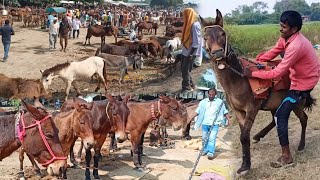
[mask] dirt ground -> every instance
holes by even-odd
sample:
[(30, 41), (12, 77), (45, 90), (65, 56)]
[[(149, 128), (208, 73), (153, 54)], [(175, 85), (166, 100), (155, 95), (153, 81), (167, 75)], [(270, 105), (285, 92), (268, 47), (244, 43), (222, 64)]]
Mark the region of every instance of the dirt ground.
[[(184, 142), (180, 140), (181, 131), (175, 132), (170, 129), (168, 134), (176, 143), (175, 148), (169, 149), (150, 147), (148, 137), (144, 144), (146, 157), (143, 157), (143, 162), (146, 164), (147, 170), (142, 172), (133, 169), (134, 166), (130, 154), (130, 141), (117, 145), (122, 149), (109, 156), (107, 152), (108, 142), (105, 143), (102, 151), (104, 155), (103, 161), (99, 163), (99, 173), (102, 179), (187, 179), (199, 152), (197, 149), (201, 143), (201, 131), (190, 130), (194, 140)], [(85, 39), (86, 30), (81, 28), (80, 39), (69, 39), (69, 44), (66, 53), (59, 51), (60, 47), (57, 43), (57, 50), (49, 50), (48, 37), (48, 32), (40, 29), (35, 29), (21, 28), (21, 23), (16, 23), (14, 27), (17, 34), (12, 37), (12, 42), (8, 62), (4, 63), (0, 61), (0, 72), (5, 74), (10, 77), (21, 77), (37, 79), (42, 75), (39, 71), (67, 61), (77, 61), (93, 55), (100, 44), (100, 39), (95, 37), (91, 39), (92, 46), (83, 46)], [(174, 67), (161, 64), (160, 59), (146, 61), (146, 68), (137, 73), (130, 71), (125, 83), (120, 87), (116, 80), (118, 76), (112, 76), (113, 80), (109, 80), (110, 86), (110, 92), (116, 95), (124, 92), (139, 93), (168, 92), (175, 92), (179, 90), (181, 80), (179, 71), (173, 71)], [(222, 129), (217, 140), (218, 151), (215, 159), (211, 161), (204, 157), (201, 158), (198, 167), (203, 167), (216, 164), (227, 165), (234, 165), (239, 163), (238, 157), (235, 156), (232, 150), (231, 134), (228, 133), (228, 129)], [(19, 164), (18, 153), (14, 152), (11, 156), (4, 159), (0, 164), (0, 179), (17, 179), (17, 174), (19, 170)], [(84, 169), (74, 169), (70, 168), (67, 173), (68, 179), (84, 179)], [(91, 82), (84, 82), (79, 85), (83, 93), (91, 93), (95, 88), (95, 84)], [(24, 161), (26, 176), (29, 179), (39, 179), (33, 175), (31, 164), (27, 158)], [(63, 92), (65, 86), (62, 80), (54, 80), (51, 87), (58, 92)], [(210, 64), (207, 64), (203, 67), (195, 69), (194, 73), (197, 78)], [(114, 38), (108, 37), (106, 42), (114, 42)], [(52, 177), (46, 176), (41, 179), (52, 179)], [(0, 57), (3, 53), (3, 49), (0, 47)], [(170, 78), (166, 78), (169, 74), (173, 74)], [(200, 179), (196, 175), (193, 179)]]
[[(142, 172), (134, 170), (132, 160), (129, 153), (130, 143), (126, 142), (118, 145), (122, 150), (108, 156), (107, 152), (108, 142), (106, 142), (103, 148), (103, 153), (104, 157), (99, 167), (99, 173), (102, 179), (159, 179), (166, 180), (187, 179), (194, 163), (199, 152), (195, 147), (200, 145), (201, 131), (190, 130), (194, 140), (190, 142), (184, 142), (180, 140), (181, 131), (175, 132), (169, 129), (169, 137), (173, 138), (176, 143), (175, 149), (166, 149), (151, 147), (149, 145), (148, 136), (145, 142), (144, 146), (146, 157), (143, 157), (143, 161), (147, 166), (147, 170)], [(275, 128), (258, 144), (251, 144), (252, 166), (252, 171), (239, 179), (265, 179), (272, 180), (276, 179), (315, 180), (320, 179), (319, 153), (320, 151), (320, 124), (319, 117), (320, 111), (319, 106), (316, 106), (311, 113), (308, 113), (309, 119), (306, 138), (306, 147), (304, 152), (298, 153), (297, 148), (300, 137), (301, 126), (298, 120), (293, 114), (290, 118), (289, 131), (290, 146), (295, 158), (295, 166), (287, 169), (274, 169), (270, 167), (269, 163), (277, 159), (281, 152)], [(80, 39), (70, 39), (67, 53), (48, 49), (48, 33), (42, 30), (38, 29), (33, 30), (16, 27), (16, 34), (13, 38), (9, 58), (7, 63), (0, 62), (0, 72), (12, 77), (39, 78), (41, 75), (39, 71), (53, 66), (58, 63), (81, 60), (94, 54), (96, 48), (100, 46), (100, 38), (91, 38), (92, 46), (83, 46), (85, 34), (85, 30), (81, 29)], [(116, 81), (116, 76), (108, 82), (111, 83), (109, 92), (116, 94), (127, 92), (140, 93), (167, 92), (175, 92), (179, 90), (181, 80), (179, 71), (173, 71), (172, 76), (166, 79), (165, 78), (173, 70), (156, 60), (148, 62), (145, 69), (138, 73), (130, 71), (126, 83), (120, 87)], [(214, 165), (229, 165), (231, 168), (231, 174), (234, 174), (235, 170), (240, 167), (241, 159), (241, 147), (239, 139), (239, 128), (235, 122), (230, 128), (221, 129), (219, 133), (217, 142), (218, 148), (217, 157), (211, 161), (204, 157), (201, 158), (198, 167), (206, 167)], [(15, 152), (9, 157), (0, 162), (0, 179), (17, 179), (17, 174), (19, 170), (19, 165), (18, 154)], [(251, 133), (252, 136), (271, 121), (271, 114), (267, 112), (259, 112)], [(81, 169), (69, 169), (67, 174), (69, 179), (84, 179), (84, 168)], [(95, 83), (81, 83), (80, 86), (84, 93), (93, 91), (95, 87)], [(25, 171), (29, 179), (39, 179), (33, 176), (29, 160), (25, 159)], [(52, 86), (55, 91), (63, 91), (65, 86), (61, 80), (55, 80)], [(193, 77), (196, 78), (211, 64), (204, 64), (203, 67), (198, 68), (193, 71)], [(320, 88), (318, 85), (312, 94), (319, 100), (320, 95)], [(106, 42), (114, 42), (113, 38), (108, 37)], [(0, 56), (4, 50), (0, 47)], [(53, 179), (47, 176), (41, 179)], [(200, 179), (197, 175), (192, 179)]]

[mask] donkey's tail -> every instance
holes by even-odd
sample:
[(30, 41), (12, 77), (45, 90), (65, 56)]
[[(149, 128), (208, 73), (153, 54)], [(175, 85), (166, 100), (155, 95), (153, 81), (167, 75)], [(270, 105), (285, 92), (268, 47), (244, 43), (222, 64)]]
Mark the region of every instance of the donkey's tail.
[(105, 83), (105, 89), (107, 92), (107, 64), (106, 60), (103, 60), (104, 64), (103, 69), (103, 76)]
[(310, 112), (312, 111), (312, 107), (316, 105), (316, 99), (315, 99), (310, 95), (306, 97), (306, 101), (304, 107), (304, 109)]

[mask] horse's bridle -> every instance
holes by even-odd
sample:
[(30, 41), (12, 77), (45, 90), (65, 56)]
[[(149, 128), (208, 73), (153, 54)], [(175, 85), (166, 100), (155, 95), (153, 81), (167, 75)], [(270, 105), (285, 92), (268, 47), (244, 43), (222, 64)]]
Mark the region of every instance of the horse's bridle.
[[(219, 63), (220, 60), (224, 58), (228, 59), (227, 60), (231, 58), (231, 55), (234, 55), (234, 52), (230, 50), (231, 48), (228, 43), (228, 38), (226, 33), (224, 29), (219, 25), (213, 25), (209, 26), (205, 26), (204, 28), (205, 32), (207, 28), (211, 28), (216, 27), (221, 28), (221, 29), (225, 34), (225, 46), (223, 50), (224, 52), (224, 57), (220, 58), (215, 60), (216, 64), (219, 65)], [(240, 72), (232, 67), (228, 64), (221, 62), (220, 63), (224, 65), (235, 73), (242, 77), (244, 77), (243, 73)], [(212, 54), (207, 46), (206, 40), (205, 39), (206, 46), (206, 50), (210, 57), (213, 58)], [(219, 51), (218, 49), (217, 51)], [(221, 70), (223, 70), (222, 68)]]
[[(47, 120), (52, 116), (48, 115), (40, 120), (38, 120), (34, 119), (35, 123), (28, 126), (25, 126), (24, 116), (24, 112), (22, 110), (21, 112), (17, 112), (19, 113), (17, 117), (15, 118), (19, 118), (17, 122), (17, 129), (18, 137), (21, 143), (24, 141), (24, 136), (26, 136), (26, 129), (35, 128), (33, 127), (38, 127), (39, 132), (43, 142), (52, 157), (50, 160), (45, 163), (39, 163), (43, 166), (46, 166), (52, 163), (53, 161), (58, 160), (65, 160), (68, 158), (66, 157), (57, 157), (53, 152), (42, 130), (41, 123)], [(20, 125), (22, 126), (22, 130), (20, 129)]]
[(150, 108), (151, 112), (151, 115), (153, 120), (155, 121), (159, 119), (160, 118), (156, 118), (160, 116), (161, 116), (161, 109), (162, 105), (161, 104), (161, 100), (158, 100), (157, 103), (157, 115), (155, 112), (155, 106), (153, 103), (151, 106), (151, 110)]

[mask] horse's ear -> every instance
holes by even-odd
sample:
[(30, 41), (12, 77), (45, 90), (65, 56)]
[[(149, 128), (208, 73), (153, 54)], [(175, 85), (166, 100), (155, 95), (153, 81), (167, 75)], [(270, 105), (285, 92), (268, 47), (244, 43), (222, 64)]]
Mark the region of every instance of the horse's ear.
[(38, 110), (38, 109), (27, 103), (23, 100), (21, 100), (21, 101), (23, 105), (30, 113), (36, 120), (40, 120), (44, 118), (46, 115), (47, 114), (44, 114)]
[(127, 103), (129, 100), (130, 98), (131, 100), (132, 95), (131, 94), (127, 94), (123, 99), (123, 103), (124, 101), (127, 105)]
[(199, 15), (200, 20), (201, 24), (205, 27), (210, 25), (208, 22)]
[(106, 94), (106, 97), (110, 103), (114, 103), (115, 101), (115, 100), (110, 94)]
[(215, 25), (219, 25), (219, 26), (223, 27), (223, 17), (221, 13), (217, 8), (216, 10), (216, 14)]
[(168, 97), (163, 95), (162, 96), (161, 94), (160, 98), (163, 102), (168, 103), (172, 100)]
[(40, 69), (40, 73), (43, 74), (43, 71), (41, 70)]

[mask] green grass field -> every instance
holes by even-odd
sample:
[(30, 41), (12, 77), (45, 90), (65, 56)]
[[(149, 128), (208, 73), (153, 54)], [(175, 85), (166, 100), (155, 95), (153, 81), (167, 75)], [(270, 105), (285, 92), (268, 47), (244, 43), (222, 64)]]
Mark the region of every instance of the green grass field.
[[(265, 51), (271, 48), (277, 41), (280, 36), (279, 28), (279, 24), (264, 24), (262, 25), (226, 25), (225, 28), (228, 34), (232, 47), (238, 48), (242, 50), (246, 55), (250, 57), (255, 56), (260, 52)], [(314, 44), (319, 43), (319, 38), (320, 22), (308, 22), (303, 25), (301, 32)]]

